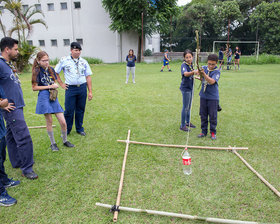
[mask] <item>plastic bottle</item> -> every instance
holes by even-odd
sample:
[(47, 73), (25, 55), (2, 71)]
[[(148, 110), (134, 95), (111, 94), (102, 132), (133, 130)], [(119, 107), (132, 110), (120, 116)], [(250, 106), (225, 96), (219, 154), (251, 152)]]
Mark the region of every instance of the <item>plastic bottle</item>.
[(187, 147), (186, 147), (182, 157), (183, 167), (183, 173), (186, 175), (190, 175), (192, 173), (191, 164), (191, 157), (188, 151)]

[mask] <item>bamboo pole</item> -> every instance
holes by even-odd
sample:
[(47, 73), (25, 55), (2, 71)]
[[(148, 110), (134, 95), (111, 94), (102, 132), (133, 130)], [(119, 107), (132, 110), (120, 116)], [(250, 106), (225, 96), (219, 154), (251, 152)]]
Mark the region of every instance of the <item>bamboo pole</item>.
[(238, 153), (234, 150), (233, 149), (233, 153), (248, 167), (254, 174), (256, 174), (259, 179), (268, 187), (279, 197), (280, 197), (280, 192), (273, 186), (267, 181), (266, 182), (265, 178), (260, 175), (246, 160)]
[[(119, 187), (118, 194), (116, 202), (116, 203), (117, 208), (120, 204), (121, 196), (123, 185), (124, 175), (126, 163), (128, 151), (130, 135), (130, 130), (128, 130), (128, 133), (126, 143), (126, 147), (124, 156), (122, 169), (120, 181)], [(118, 211), (114, 211), (113, 221), (116, 222), (117, 222), (118, 215)]]
[[(218, 150), (248, 150), (248, 147), (230, 147), (232, 146), (224, 147), (219, 147), (201, 146), (194, 146), (188, 145), (187, 148), (197, 149), (201, 149)], [(168, 147), (180, 148), (184, 148), (187, 146), (185, 145), (179, 145), (165, 144), (151, 143), (141, 142), (133, 141), (129, 141), (129, 143), (133, 144), (137, 144), (153, 146)], [(117, 142), (126, 142), (126, 140), (117, 140)]]
[[(46, 126), (32, 126), (28, 127), (28, 129), (35, 129), (46, 128)], [(56, 125), (52, 125), (52, 127), (56, 127)]]
[[(215, 223), (219, 223), (236, 224), (259, 224), (256, 222), (249, 221), (245, 221), (226, 219), (217, 218), (205, 217), (193, 216), (189, 215), (176, 213), (160, 211), (133, 208), (125, 207), (120, 206), (119, 209), (125, 211), (135, 212), (142, 213), (146, 213), (150, 214), (157, 215), (172, 217), (181, 218), (186, 219), (203, 221)], [(108, 204), (96, 203), (97, 206), (108, 208), (111, 208), (112, 206)]]

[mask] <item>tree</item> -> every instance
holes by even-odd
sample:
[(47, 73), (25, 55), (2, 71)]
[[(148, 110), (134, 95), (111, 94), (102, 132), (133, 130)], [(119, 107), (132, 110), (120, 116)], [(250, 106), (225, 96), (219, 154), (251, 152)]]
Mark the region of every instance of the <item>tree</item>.
[(257, 6), (255, 11), (254, 11), (250, 17), (250, 20), (253, 30), (258, 32), (258, 37), (261, 41), (261, 51), (263, 52), (275, 54), (279, 54), (280, 52), (280, 43), (279, 45), (280, 39), (279, 19), (280, 17), (280, 2), (277, 2), (269, 3), (264, 2)]
[(175, 14), (177, 8), (176, 4), (177, 0), (140, 0), (136, 1), (128, 0), (102, 0), (102, 4), (105, 9), (109, 14), (112, 21), (110, 27), (111, 30), (119, 32), (130, 31), (137, 32), (138, 36), (138, 60), (140, 60), (141, 45), (142, 23), (142, 12), (144, 19), (144, 35), (150, 35), (156, 32), (166, 32), (169, 28), (169, 24), (171, 15)]

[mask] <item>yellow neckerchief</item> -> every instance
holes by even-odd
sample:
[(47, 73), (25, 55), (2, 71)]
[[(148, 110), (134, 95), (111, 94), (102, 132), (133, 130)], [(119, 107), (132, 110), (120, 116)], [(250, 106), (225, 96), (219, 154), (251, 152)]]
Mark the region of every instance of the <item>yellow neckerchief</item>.
[(10, 61), (9, 62), (2, 56), (0, 56), (0, 60), (1, 58), (11, 69), (14, 75), (14, 76), (18, 82), (20, 85), (21, 83), (21, 82), (17, 73), (17, 70), (13, 63)]
[(190, 70), (193, 71), (194, 69), (193, 68), (193, 64), (191, 63), (192, 64), (188, 64), (185, 60), (184, 62), (185, 64), (189, 66)]
[[(209, 69), (207, 65), (207, 71), (206, 75), (209, 76), (210, 74), (210, 72), (217, 70), (217, 66), (212, 70)], [(208, 84), (209, 84), (205, 79), (204, 77), (204, 87), (203, 85), (204, 89), (203, 87), (203, 92), (205, 92)]]
[(45, 69), (41, 67), (39, 68), (42, 68), (44, 75), (45, 80), (46, 80), (49, 85), (52, 85), (54, 82), (50, 76), (49, 77), (48, 67)]

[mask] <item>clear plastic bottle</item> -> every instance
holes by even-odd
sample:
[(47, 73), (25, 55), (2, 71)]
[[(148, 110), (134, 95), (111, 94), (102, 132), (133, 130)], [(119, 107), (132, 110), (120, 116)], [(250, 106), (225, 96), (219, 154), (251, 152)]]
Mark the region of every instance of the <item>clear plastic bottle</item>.
[(192, 173), (191, 164), (191, 157), (188, 151), (187, 147), (186, 147), (184, 152), (182, 156), (183, 168), (183, 173), (186, 175), (190, 175)]

